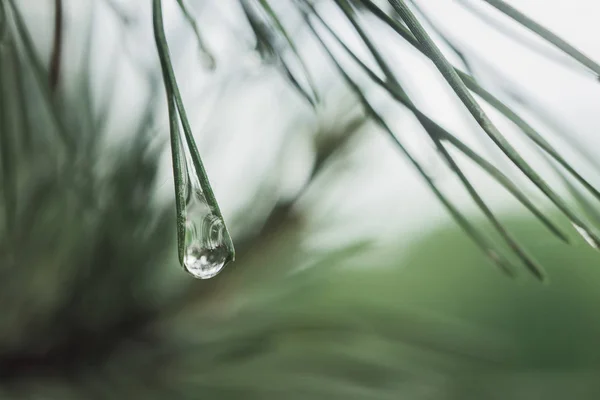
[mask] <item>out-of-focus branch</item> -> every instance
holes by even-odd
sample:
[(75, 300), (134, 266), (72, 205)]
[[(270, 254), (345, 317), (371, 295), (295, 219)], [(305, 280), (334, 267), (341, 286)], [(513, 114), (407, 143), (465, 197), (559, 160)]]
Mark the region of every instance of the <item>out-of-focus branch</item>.
[[(309, 178), (293, 198), (278, 204), (271, 212), (256, 237), (261, 237), (277, 230), (287, 220), (292, 217), (294, 208), (298, 201), (303, 195), (308, 190), (327, 164), (332, 159), (356, 136), (367, 121), (367, 119), (363, 114), (350, 120), (339, 129), (341, 133), (335, 134), (328, 134), (316, 148), (315, 161), (311, 170)], [(255, 240), (251, 239), (247, 243), (250, 248)], [(247, 246), (241, 245), (240, 252)]]
[(63, 0), (55, 0), (55, 16), (54, 31), (53, 46), (51, 56), (49, 76), (50, 89), (54, 92), (58, 86), (60, 75), (62, 52), (63, 22)]

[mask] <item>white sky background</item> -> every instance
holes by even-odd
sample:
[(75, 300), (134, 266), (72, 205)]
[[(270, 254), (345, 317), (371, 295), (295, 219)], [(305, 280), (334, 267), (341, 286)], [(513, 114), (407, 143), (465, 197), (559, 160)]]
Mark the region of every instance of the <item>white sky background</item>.
[[(310, 165), (311, 133), (320, 122), (298, 96), (271, 69), (261, 67), (236, 36), (236, 16), (229, 0), (213, 0), (222, 11), (220, 18), (203, 19), (201, 1), (189, 1), (196, 11), (209, 43), (217, 55), (220, 67), (211, 76), (203, 72), (192, 38), (175, 8), (175, 0), (164, 0), (169, 39), (185, 39), (177, 67), (179, 80), (211, 180), (226, 217), (241, 224), (244, 218), (259, 220), (264, 208), (281, 196), (292, 193), (302, 182)], [(364, 137), (360, 152), (351, 155), (352, 163), (343, 165), (344, 172), (335, 171), (336, 180), (318, 183), (301, 204), (309, 209), (316, 242), (327, 243), (365, 234), (396, 240), (399, 232), (414, 234), (449, 217), (382, 133), (370, 132)], [(600, 85), (584, 74), (574, 73), (531, 52), (474, 17), (454, 0), (421, 0), (417, 2), (447, 32), (452, 32), (454, 38), (500, 70), (525, 91), (534, 94), (561, 121), (582, 136), (592, 151), (600, 147)], [(472, 126), (430, 64), (400, 47), (388, 32), (371, 30), (387, 49), (388, 61), (398, 66), (399, 75), (412, 77), (405, 83), (417, 102), (440, 122), (472, 143)], [(596, 0), (511, 0), (511, 4), (555, 32), (596, 61), (600, 61), (600, 2)], [(122, 61), (111, 52), (116, 43), (123, 42), (107, 7), (95, 7), (94, 14), (97, 19), (95, 56), (98, 70), (99, 90), (103, 89), (107, 69), (120, 63), (121, 72), (112, 123), (117, 137), (126, 137), (127, 127), (139, 106), (144, 87), (130, 62)], [(138, 10), (139, 29), (124, 43), (140, 65), (150, 68), (157, 68), (149, 7), (138, 0), (112, 0), (127, 10)], [(80, 49), (91, 1), (71, 0), (68, 4), (67, 22), (68, 44)], [(425, 152), (422, 141), (410, 139), (410, 143), (433, 169), (437, 180), (463, 204), (470, 204), (466, 196), (458, 194), (451, 174)], [(469, 167), (469, 176), (481, 183), (486, 199), (497, 208), (513, 208), (503, 191)], [(385, 115), (403, 138), (421, 137), (418, 127), (405, 113), (386, 108)], [(46, 20), (52, 15), (48, 0), (20, 0), (21, 6), (29, 17)], [(536, 37), (477, 0), (468, 0), (532, 42), (540, 42)], [(319, 83), (327, 85), (333, 82), (330, 70), (323, 69), (324, 56), (312, 56)], [(161, 187), (165, 196), (172, 194), (171, 162), (165, 158)], [(49, 47), (52, 25), (34, 26), (42, 48)], [(322, 116), (331, 116), (340, 100), (339, 96), (328, 97)], [(213, 89), (223, 82), (229, 83), (229, 95), (222, 97)], [(256, 203), (252, 197), (259, 188), (270, 197)], [(341, 31), (349, 31), (335, 15), (331, 20)], [(72, 54), (67, 68), (77, 68), (77, 57)], [(249, 203), (254, 205), (250, 212), (239, 213)], [(345, 36), (350, 44), (358, 44), (351, 36)], [(325, 185), (328, 191), (316, 190)], [(240, 72), (247, 74), (241, 81)], [(273, 1), (278, 6), (286, 2)], [(501, 123), (500, 128), (511, 126)]]

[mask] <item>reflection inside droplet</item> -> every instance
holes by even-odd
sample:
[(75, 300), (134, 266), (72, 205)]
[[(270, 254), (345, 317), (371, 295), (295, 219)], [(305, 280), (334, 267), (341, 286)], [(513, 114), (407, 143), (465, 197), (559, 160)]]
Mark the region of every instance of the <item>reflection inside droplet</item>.
[(229, 252), (225, 246), (220, 246), (213, 249), (205, 248), (198, 245), (193, 245), (186, 248), (186, 252), (184, 258), (184, 264), (187, 271), (195, 277), (201, 279), (208, 279), (213, 277), (220, 272), (228, 261)]

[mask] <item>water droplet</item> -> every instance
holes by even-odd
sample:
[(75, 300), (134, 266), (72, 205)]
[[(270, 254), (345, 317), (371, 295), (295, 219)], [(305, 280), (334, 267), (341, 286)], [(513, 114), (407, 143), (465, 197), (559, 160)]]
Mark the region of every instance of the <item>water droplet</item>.
[(234, 251), (232, 242), (222, 218), (216, 210), (208, 203), (190, 154), (183, 146), (185, 139), (180, 136), (180, 149), (183, 156), (182, 169), (186, 172), (187, 182), (185, 186), (185, 234), (183, 262), (185, 270), (198, 279), (208, 279), (217, 275), (233, 259)]
[(232, 251), (230, 242), (226, 237), (225, 225), (222, 219), (215, 214), (207, 203), (201, 190), (196, 188), (190, 193), (186, 206), (186, 222), (184, 266), (187, 271), (195, 277), (201, 279), (209, 279), (218, 274), (232, 258)]
[(598, 250), (599, 246), (599, 245), (596, 239), (591, 235), (589, 231), (582, 227), (578, 225), (573, 223), (572, 225), (582, 238), (592, 247)]

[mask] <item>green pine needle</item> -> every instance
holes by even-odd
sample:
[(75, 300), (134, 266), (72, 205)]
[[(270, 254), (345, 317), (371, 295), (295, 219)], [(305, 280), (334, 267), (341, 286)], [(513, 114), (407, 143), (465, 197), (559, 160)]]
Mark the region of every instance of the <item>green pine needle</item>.
[(203, 61), (208, 68), (213, 69), (216, 67), (216, 63), (215, 58), (211, 51), (204, 40), (200, 30), (196, 21), (191, 12), (189, 7), (184, 0), (176, 0), (180, 8), (189, 24), (192, 28), (194, 32), (199, 49), (203, 57)]
[(500, 11), (520, 24), (533, 32), (558, 48), (578, 62), (592, 71), (600, 78), (600, 65), (592, 60), (567, 42), (549, 30), (522, 13), (502, 0), (483, 0), (493, 7)]
[(320, 101), (317, 88), (305, 62), (303, 57), (300, 54), (295, 42), (282, 23), (276, 13), (270, 5), (268, 0), (259, 0), (260, 4), (273, 22), (275, 27), (284, 38), (293, 54), (294, 54), (305, 75), (311, 90), (311, 97), (316, 102)]
[[(60, 137), (66, 149), (70, 154), (74, 154), (76, 150), (75, 140), (71, 137), (61, 114), (58, 110), (51, 91), (44, 65), (37, 54), (33, 40), (19, 9), (14, 0), (8, 0), (7, 3), (11, 8), (16, 30), (25, 54), (26, 62), (32, 67), (34, 78), (44, 98), (44, 100), (50, 109), (50, 113), (57, 132)], [(5, 7), (3, 2), (1, 7)]]

